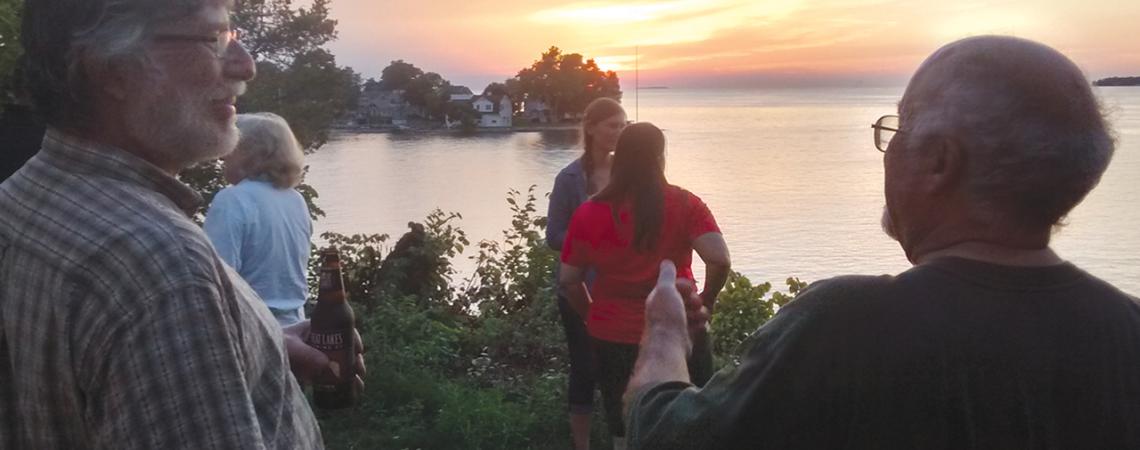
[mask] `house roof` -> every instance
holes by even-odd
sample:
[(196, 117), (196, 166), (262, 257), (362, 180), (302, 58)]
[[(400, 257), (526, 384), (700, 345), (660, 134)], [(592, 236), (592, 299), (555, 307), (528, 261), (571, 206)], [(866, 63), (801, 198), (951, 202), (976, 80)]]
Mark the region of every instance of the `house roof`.
[(446, 93), (450, 95), (472, 95), (473, 93), (468, 87), (464, 86), (451, 86), (447, 89)]

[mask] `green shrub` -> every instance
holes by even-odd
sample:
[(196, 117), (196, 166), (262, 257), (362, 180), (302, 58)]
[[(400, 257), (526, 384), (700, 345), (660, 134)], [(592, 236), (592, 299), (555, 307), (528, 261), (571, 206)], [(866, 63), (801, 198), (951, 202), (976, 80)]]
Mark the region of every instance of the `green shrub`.
[(418, 250), (438, 259), (419, 296), (395, 296), (380, 274), (388, 236), (327, 234), (322, 236), (341, 252), (350, 298), (357, 310), (358, 326), (367, 349), (366, 362), (369, 369), (364, 395), (354, 414), (320, 412), (319, 416), (328, 448), (550, 448), (568, 440), (564, 401), (566, 356), (551, 284), (555, 256), (541, 242), (545, 219), (537, 216), (533, 186), (526, 195), (512, 190), (508, 201), (514, 214), (511, 229), (505, 231), (502, 240), (480, 242), (474, 275), (454, 289), (452, 259), (461, 254), (468, 241), (456, 224), (461, 216), (435, 211), (424, 222), (427, 244)]
[(714, 355), (717, 365), (722, 367), (728, 364), (739, 365), (739, 356), (744, 350), (744, 345), (755, 331), (775, 314), (778, 309), (789, 301), (807, 285), (796, 278), (787, 278), (786, 283), (790, 293), (772, 292), (770, 283), (755, 285), (745, 276), (733, 271), (730, 275), (723, 291), (719, 294), (710, 326), (714, 340)]
[(555, 371), (564, 372), (567, 365), (563, 332), (560, 328), (552, 275), (557, 256), (544, 244), (545, 218), (536, 215), (535, 187), (531, 186), (525, 194), (510, 189), (507, 201), (512, 212), (512, 226), (504, 231), (502, 241), (484, 241), (479, 243), (475, 271), (462, 290), (460, 303), (466, 305), (479, 320), (472, 320), (472, 333), (466, 336), (464, 349), (467, 356), (487, 358), (489, 365), (474, 372), (484, 384), (514, 387), (521, 377), (532, 377)]

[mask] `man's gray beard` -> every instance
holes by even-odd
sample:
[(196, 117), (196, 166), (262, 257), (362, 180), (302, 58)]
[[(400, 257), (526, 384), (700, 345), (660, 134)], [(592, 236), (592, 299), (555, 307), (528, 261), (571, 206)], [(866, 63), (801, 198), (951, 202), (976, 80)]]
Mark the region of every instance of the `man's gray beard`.
[(898, 237), (897, 230), (895, 230), (895, 225), (891, 216), (889, 208), (884, 204), (881, 220), (881, 226), (885, 234), (893, 240), (898, 241)]
[(174, 90), (169, 96), (158, 95), (153, 89), (144, 88), (146, 98), (129, 109), (127, 120), (128, 131), (135, 140), (141, 143), (161, 161), (176, 164), (179, 169), (185, 169), (197, 163), (216, 159), (229, 153), (236, 147), (239, 137), (236, 124), (231, 121), (223, 131), (209, 116), (210, 110), (195, 110), (196, 101), (209, 106), (209, 96), (203, 92), (196, 95)]

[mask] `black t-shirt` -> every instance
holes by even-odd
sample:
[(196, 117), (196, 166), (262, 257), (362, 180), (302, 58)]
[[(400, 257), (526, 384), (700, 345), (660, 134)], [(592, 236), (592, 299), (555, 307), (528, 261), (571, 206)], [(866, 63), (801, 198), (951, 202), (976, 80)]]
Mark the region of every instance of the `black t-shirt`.
[(14, 173), (39, 150), (45, 133), (45, 126), (37, 120), (29, 109), (18, 105), (3, 105), (3, 110), (0, 114), (0, 182), (4, 181)]
[(1037, 268), (1010, 267), (946, 257), (892, 277), (840, 277), (813, 284), (757, 331), (740, 367), (719, 372), (701, 391), (682, 383), (664, 383), (641, 390), (635, 397), (626, 429), (632, 448), (661, 449), (673, 448), (1044, 449), (1140, 449), (1140, 306), (1136, 299), (1069, 264)]

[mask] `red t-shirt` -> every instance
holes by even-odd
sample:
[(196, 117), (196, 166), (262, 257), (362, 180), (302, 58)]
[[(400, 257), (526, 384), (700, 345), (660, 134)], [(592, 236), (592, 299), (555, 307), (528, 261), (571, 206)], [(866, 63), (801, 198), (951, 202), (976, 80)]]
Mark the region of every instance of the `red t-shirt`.
[(667, 185), (664, 192), (664, 211), (661, 232), (653, 249), (643, 253), (633, 248), (633, 217), (629, 205), (620, 205), (618, 212), (619, 224), (615, 224), (611, 202), (589, 200), (582, 204), (574, 213), (567, 232), (561, 256), (562, 263), (581, 268), (593, 268), (597, 276), (590, 290), (592, 301), (587, 320), (587, 327), (591, 336), (606, 341), (628, 344), (639, 344), (644, 324), (644, 305), (646, 298), (655, 285), (661, 260), (670, 259), (676, 264), (678, 277), (693, 279), (691, 264), (694, 240), (706, 233), (720, 231), (708, 207), (695, 195), (677, 186)]

